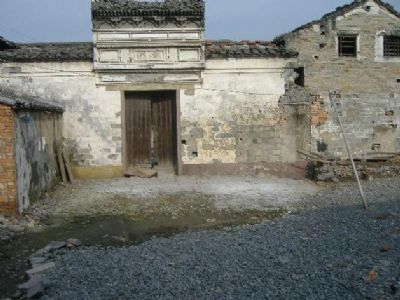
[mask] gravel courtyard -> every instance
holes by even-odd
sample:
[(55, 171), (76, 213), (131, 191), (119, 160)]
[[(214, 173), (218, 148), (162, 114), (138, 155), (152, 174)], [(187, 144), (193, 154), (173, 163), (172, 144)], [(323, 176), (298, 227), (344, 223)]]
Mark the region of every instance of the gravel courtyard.
[[(261, 224), (226, 227), (220, 230), (198, 231), (179, 234), (169, 238), (155, 238), (139, 245), (122, 247), (85, 247), (75, 251), (61, 251), (53, 258), (57, 267), (47, 274), (51, 282), (46, 297), (50, 299), (400, 299), (400, 179), (384, 179), (364, 183), (370, 206), (368, 213), (363, 210), (356, 188), (353, 184), (342, 184), (314, 193), (298, 193), (299, 201), (295, 203), (296, 213), (287, 214), (282, 218)], [(285, 203), (285, 197), (260, 189), (254, 193)], [(240, 197), (240, 191), (232, 185), (232, 193)], [(295, 190), (303, 191), (301, 186), (294, 186)], [(225, 207), (224, 200), (217, 205)], [(239, 207), (233, 201), (232, 208)], [(225, 190), (221, 188), (223, 196)]]

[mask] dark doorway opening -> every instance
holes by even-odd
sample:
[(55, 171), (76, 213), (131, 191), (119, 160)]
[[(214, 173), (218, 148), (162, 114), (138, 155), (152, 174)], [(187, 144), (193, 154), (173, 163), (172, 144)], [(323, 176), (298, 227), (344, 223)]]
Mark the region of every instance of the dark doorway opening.
[(151, 168), (160, 169), (176, 173), (177, 169), (177, 114), (176, 91), (154, 91), (150, 92), (125, 92), (124, 127), (124, 164), (125, 174), (130, 174), (132, 169), (139, 168)]
[(298, 76), (295, 78), (294, 83), (299, 86), (304, 87), (305, 85), (305, 76), (304, 67), (298, 67), (300, 68), (295, 68), (294, 70), (297, 74)]

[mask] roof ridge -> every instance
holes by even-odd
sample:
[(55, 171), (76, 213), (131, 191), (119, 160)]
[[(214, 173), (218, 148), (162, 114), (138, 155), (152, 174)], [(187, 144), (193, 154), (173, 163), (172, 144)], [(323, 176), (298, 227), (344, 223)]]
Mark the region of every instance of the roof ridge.
[(39, 97), (31, 96), (27, 97), (25, 96), (18, 96), (14, 93), (5, 91), (6, 90), (0, 90), (0, 103), (10, 106), (14, 107), (16, 109), (40, 110), (43, 111), (52, 111), (62, 113), (64, 112), (64, 108), (62, 105), (45, 101)]
[[(288, 33), (282, 34), (282, 36), (284, 36), (290, 33), (293, 33), (303, 29), (308, 28), (315, 24), (323, 22), (326, 18), (341, 16), (354, 9), (364, 4), (371, 0), (353, 0), (352, 2), (338, 7), (334, 10), (322, 16), (320, 19), (316, 20), (310, 22), (300, 26)], [(380, 6), (384, 8), (397, 17), (400, 18), (400, 12), (398, 11), (390, 4), (381, 0), (372, 0)]]
[(93, 61), (93, 42), (66, 42), (64, 43), (41, 43), (21, 44), (17, 44), (17, 49), (7, 49), (0, 52), (0, 62), (7, 62), (11, 61), (18, 62), (41, 61), (89, 61)]
[(17, 48), (17, 47), (16, 43), (10, 41), (6, 39), (2, 36), (0, 36), (0, 50), (9, 49), (13, 49)]
[(210, 41), (206, 41), (206, 59), (221, 58), (289, 58), (293, 58), (298, 56), (298, 53), (293, 51), (288, 50), (283, 47), (280, 47), (273, 43), (269, 41), (242, 41), (220, 40), (213, 41), (209, 40)]
[(170, 0), (150, 2), (148, 1), (126, 0), (96, 0), (91, 2), (92, 17), (92, 21), (95, 28), (99, 27), (105, 23), (114, 27), (123, 22), (127, 22), (135, 26), (148, 22), (153, 23), (158, 26), (164, 25), (168, 23), (174, 23), (180, 26), (188, 23), (192, 23), (196, 24), (200, 27), (204, 27), (205, 5), (205, 0)]
[(15, 45), (22, 46), (33, 46), (38, 45), (49, 46), (53, 45), (56, 46), (61, 45), (59, 46), (72, 45), (78, 45), (76, 44), (86, 45), (93, 44), (93, 41), (73, 41), (71, 42), (41, 42), (23, 43), (18, 43)]

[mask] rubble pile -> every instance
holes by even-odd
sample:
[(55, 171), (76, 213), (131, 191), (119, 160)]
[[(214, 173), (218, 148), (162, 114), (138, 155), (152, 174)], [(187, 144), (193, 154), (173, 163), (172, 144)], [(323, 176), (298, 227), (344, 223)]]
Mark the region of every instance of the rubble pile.
[(22, 234), (28, 230), (36, 227), (42, 223), (42, 221), (48, 219), (50, 214), (47, 208), (39, 204), (33, 204), (29, 212), (19, 215), (12, 215), (14, 216), (0, 214), (0, 243), (5, 242), (12, 239), (20, 234)]
[(70, 250), (75, 249), (83, 245), (80, 240), (71, 238), (65, 241), (53, 241), (43, 248), (38, 250), (29, 257), (29, 261), (32, 269), (27, 270), (26, 273), (28, 277), (28, 281), (18, 286), (21, 296), (23, 295), (25, 298), (30, 299), (40, 297), (44, 295), (45, 291), (49, 284), (49, 281), (45, 275), (46, 272), (54, 268), (55, 268), (55, 263), (50, 260), (54, 251), (66, 248)]
[(36, 223), (35, 219), (28, 216), (22, 217), (8, 217), (0, 215), (0, 242), (9, 240), (16, 236), (18, 234), (24, 232), (27, 228), (31, 228), (35, 227)]
[[(319, 181), (332, 181), (334, 182), (350, 180), (354, 178), (353, 168), (350, 161), (328, 161), (314, 160), (310, 161), (309, 170), (309, 174), (312, 179)], [(360, 160), (355, 162), (361, 179), (370, 180), (374, 178), (391, 177), (400, 176), (400, 155), (387, 160), (378, 160), (374, 161)]]

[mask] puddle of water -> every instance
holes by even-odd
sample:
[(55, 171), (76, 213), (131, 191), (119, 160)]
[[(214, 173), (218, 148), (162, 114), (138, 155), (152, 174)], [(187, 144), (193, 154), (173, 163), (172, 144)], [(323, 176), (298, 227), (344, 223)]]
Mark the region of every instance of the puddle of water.
[(266, 220), (270, 220), (281, 217), (286, 211), (277, 209), (268, 212), (258, 211), (250, 211), (234, 212), (230, 211), (220, 212), (205, 208), (201, 210), (192, 209), (176, 216), (169, 214), (146, 214), (140, 218), (133, 219), (128, 217), (103, 215), (92, 217), (76, 217), (69, 219), (49, 219), (46, 226), (36, 232), (28, 232), (7, 243), (0, 244), (0, 292), (0, 296), (11, 296), (15, 291), (15, 286), (25, 280), (24, 271), (29, 268), (27, 259), (32, 253), (48, 244), (51, 240), (65, 240), (69, 238), (76, 238), (81, 240), (85, 245), (120, 246), (137, 244), (155, 237), (166, 237), (190, 230), (201, 230), (222, 228), (226, 226), (261, 223)]

